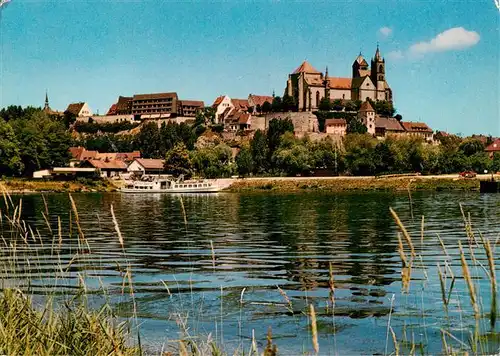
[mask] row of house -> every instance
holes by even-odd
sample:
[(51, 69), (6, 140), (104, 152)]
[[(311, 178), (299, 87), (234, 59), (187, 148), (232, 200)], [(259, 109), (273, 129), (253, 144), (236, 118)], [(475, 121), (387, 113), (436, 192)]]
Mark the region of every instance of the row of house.
[(137, 175), (150, 174), (161, 174), (165, 172), (164, 167), (165, 160), (159, 159), (149, 159), (141, 158), (141, 153), (138, 151), (130, 152), (108, 153), (101, 153), (96, 151), (88, 150), (82, 147), (70, 147), (71, 158), (69, 167), (56, 167), (49, 169), (34, 172), (33, 178), (45, 178), (70, 175), (75, 176), (91, 176), (97, 174), (104, 178), (120, 177), (126, 174), (133, 174)]

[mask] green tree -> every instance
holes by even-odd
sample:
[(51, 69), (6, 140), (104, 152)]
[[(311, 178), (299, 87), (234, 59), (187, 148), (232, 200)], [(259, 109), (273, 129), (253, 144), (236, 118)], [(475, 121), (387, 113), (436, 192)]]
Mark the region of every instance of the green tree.
[(345, 111), (348, 112), (358, 111), (360, 109), (356, 107), (356, 103), (351, 100), (349, 100), (345, 102)]
[(375, 147), (373, 154), (374, 163), (375, 165), (375, 169), (377, 173), (392, 172), (394, 171), (394, 157), (392, 152), (387, 142), (379, 142)]
[(371, 175), (375, 173), (374, 149), (377, 143), (376, 139), (367, 134), (348, 134), (345, 138), (344, 148), (345, 147), (344, 163), (348, 172), (354, 175)]
[(29, 176), (36, 170), (68, 165), (70, 157), (69, 148), (72, 142), (70, 134), (65, 129), (63, 122), (49, 118), (44, 112), (38, 110), (31, 113), (29, 119), (21, 119), (13, 120), (11, 125), (19, 142), (21, 158), (25, 167), (24, 174)]
[(294, 175), (308, 173), (313, 167), (313, 160), (310, 153), (304, 145), (300, 144), (296, 144), (291, 147), (286, 147), (280, 148), (274, 153), (273, 157), (273, 161), (280, 170), (290, 175)]
[(238, 170), (239, 175), (244, 177), (250, 174), (253, 170), (253, 162), (252, 155), (251, 151), (249, 147), (245, 145), (241, 148), (236, 157), (237, 170)]
[(175, 147), (176, 144), (182, 141), (182, 140), (178, 133), (179, 126), (177, 123), (169, 122), (167, 124), (163, 122), (160, 128), (160, 134), (162, 151), (166, 152), (165, 153)]
[(267, 169), (268, 163), (267, 159), (268, 155), (267, 138), (261, 130), (257, 130), (255, 133), (250, 145), (250, 149), (252, 157), (253, 165), (253, 169), (254, 173), (261, 174)]
[(467, 156), (471, 156), (477, 153), (482, 152), (483, 152), (485, 147), (483, 143), (483, 142), (478, 139), (471, 138), (464, 141), (460, 143), (458, 149), (462, 152)]
[(192, 174), (192, 163), (190, 157), (189, 152), (186, 147), (183, 143), (178, 143), (171, 149), (166, 153), (164, 167), (165, 170), (175, 176), (178, 176), (182, 174), (188, 179)]
[(232, 164), (232, 152), (229, 146), (223, 144), (219, 144), (212, 147), (207, 147), (193, 151), (192, 154), (192, 160), (195, 170), (201, 175), (207, 178), (227, 177), (231, 176), (234, 168)]
[(500, 172), (500, 154), (499, 152), (495, 152), (492, 159), (491, 167), (491, 171), (494, 172)]
[(136, 137), (136, 148), (141, 151), (142, 156), (145, 158), (158, 158), (162, 157), (162, 152), (160, 136), (160, 131), (156, 122), (148, 122), (143, 124), (140, 131)]
[(282, 107), (283, 111), (296, 111), (297, 108), (296, 105), (295, 101), (293, 97), (287, 94), (285, 94), (282, 99)]
[(367, 133), (367, 127), (356, 117), (348, 117), (347, 119), (346, 117), (347, 125), (347, 133), (352, 133), (363, 134)]
[(344, 107), (344, 105), (341, 99), (337, 99), (333, 101), (331, 105), (332, 110), (337, 111), (342, 111)]
[(489, 172), (491, 170), (492, 166), (492, 161), (485, 152), (477, 152), (468, 157), (468, 159), (467, 168), (475, 172), (480, 173), (484, 173), (485, 171)]
[(275, 96), (272, 103), (272, 107), (271, 111), (274, 112), (282, 112), (283, 110), (283, 105), (281, 97), (277, 96)]
[(261, 108), (261, 112), (264, 113), (268, 113), (272, 111), (273, 109), (273, 108), (272, 104), (267, 101), (266, 101), (262, 104)]
[(193, 129), (189, 125), (185, 123), (181, 123), (178, 127), (178, 135), (182, 140), (188, 150), (192, 150), (194, 149), (194, 145), (198, 137)]
[(320, 101), (320, 103), (318, 109), (321, 111), (330, 111), (332, 108), (332, 104), (329, 98), (325, 97), (323, 97)]
[(20, 175), (24, 167), (21, 158), (19, 146), (19, 143), (11, 126), (2, 119), (0, 117), (0, 173), (8, 175)]
[(274, 152), (278, 147), (280, 143), (281, 136), (287, 132), (294, 132), (293, 122), (289, 119), (279, 120), (281, 119), (272, 119), (269, 123), (267, 134), (268, 150), (268, 158), (270, 159), (274, 153)]

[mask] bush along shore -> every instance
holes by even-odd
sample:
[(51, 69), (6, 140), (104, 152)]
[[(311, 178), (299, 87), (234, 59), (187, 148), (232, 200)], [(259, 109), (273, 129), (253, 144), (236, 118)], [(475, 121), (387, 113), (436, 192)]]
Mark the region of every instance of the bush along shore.
[(228, 189), (228, 191), (237, 192), (259, 192), (270, 191), (283, 192), (316, 191), (334, 192), (347, 191), (413, 191), (417, 190), (440, 191), (452, 190), (467, 191), (479, 191), (479, 179), (445, 178), (405, 177), (382, 178), (370, 177), (337, 177), (328, 179), (322, 178), (285, 178), (237, 179)]
[(33, 180), (17, 178), (10, 178), (8, 179), (0, 179), (0, 184), (3, 190), (12, 194), (37, 193), (65, 193), (88, 192), (110, 192), (116, 190), (116, 186), (111, 181), (100, 179), (79, 179), (68, 181), (57, 181), (37, 180)]

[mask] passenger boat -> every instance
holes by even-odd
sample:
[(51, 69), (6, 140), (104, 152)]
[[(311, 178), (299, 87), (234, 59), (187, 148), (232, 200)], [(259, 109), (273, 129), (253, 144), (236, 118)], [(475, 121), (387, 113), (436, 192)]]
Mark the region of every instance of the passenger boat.
[(125, 187), (120, 189), (121, 192), (128, 193), (211, 193), (220, 191), (222, 188), (217, 185), (212, 181), (203, 180), (195, 181), (185, 181), (181, 179), (176, 180), (160, 178), (148, 178), (146, 177), (141, 180), (128, 181)]

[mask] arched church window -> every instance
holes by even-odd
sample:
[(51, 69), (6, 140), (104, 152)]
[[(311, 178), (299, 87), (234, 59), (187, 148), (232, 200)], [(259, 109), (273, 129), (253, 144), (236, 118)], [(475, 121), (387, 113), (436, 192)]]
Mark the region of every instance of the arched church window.
[(379, 68), (379, 72), (383, 72), (383, 65), (380, 65)]
[(320, 101), (320, 94), (318, 90), (316, 93), (316, 106), (319, 107)]

